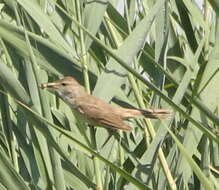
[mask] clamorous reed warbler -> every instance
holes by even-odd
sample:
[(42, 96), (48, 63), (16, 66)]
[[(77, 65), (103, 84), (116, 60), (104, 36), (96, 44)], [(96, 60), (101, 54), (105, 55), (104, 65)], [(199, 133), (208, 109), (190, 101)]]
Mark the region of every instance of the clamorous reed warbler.
[(83, 87), (72, 77), (65, 77), (57, 81), (40, 85), (41, 88), (45, 88), (54, 89), (62, 99), (70, 105), (70, 107), (76, 111), (91, 124), (101, 126), (112, 129), (117, 129), (129, 131), (133, 129), (128, 125), (123, 121), (130, 118), (143, 117), (155, 119), (165, 119), (170, 115), (171, 111), (164, 109), (130, 109), (121, 107), (117, 107), (110, 104), (98, 98), (87, 93)]

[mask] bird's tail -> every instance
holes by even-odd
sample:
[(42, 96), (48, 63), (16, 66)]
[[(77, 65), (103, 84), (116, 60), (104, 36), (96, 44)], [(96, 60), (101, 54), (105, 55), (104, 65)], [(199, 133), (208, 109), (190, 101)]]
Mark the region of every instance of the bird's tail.
[(165, 119), (169, 117), (170, 117), (170, 116), (172, 112), (171, 110), (163, 109), (124, 109), (123, 114), (123, 118), (126, 119), (140, 117), (142, 117), (154, 119)]

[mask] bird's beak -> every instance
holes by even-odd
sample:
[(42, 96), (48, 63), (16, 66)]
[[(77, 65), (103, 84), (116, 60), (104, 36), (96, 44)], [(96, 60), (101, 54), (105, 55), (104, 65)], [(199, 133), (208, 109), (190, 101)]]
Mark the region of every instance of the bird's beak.
[(43, 89), (46, 88), (51, 88), (55, 89), (59, 88), (59, 83), (51, 82), (53, 83), (45, 83), (38, 86)]

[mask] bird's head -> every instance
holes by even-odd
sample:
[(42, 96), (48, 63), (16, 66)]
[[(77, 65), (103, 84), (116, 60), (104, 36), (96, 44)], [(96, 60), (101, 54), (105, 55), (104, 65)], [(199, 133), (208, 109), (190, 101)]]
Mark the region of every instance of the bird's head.
[(40, 88), (44, 89), (45, 88), (53, 90), (58, 93), (61, 97), (65, 96), (69, 96), (71, 94), (75, 96), (77, 96), (78, 93), (81, 93), (76, 91), (81, 91), (82, 87), (73, 77), (69, 77), (69, 76), (56, 81), (48, 83), (41, 84), (40, 87)]

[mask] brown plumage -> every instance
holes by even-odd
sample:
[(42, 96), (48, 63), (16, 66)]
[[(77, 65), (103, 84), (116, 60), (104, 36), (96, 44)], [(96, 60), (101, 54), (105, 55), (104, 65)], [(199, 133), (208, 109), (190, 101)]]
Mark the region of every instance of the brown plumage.
[(43, 84), (39, 87), (44, 88), (51, 88), (55, 90), (62, 99), (70, 105), (72, 109), (76, 110), (81, 115), (91, 124), (106, 127), (112, 129), (119, 129), (129, 131), (133, 130), (129, 125), (124, 122), (124, 120), (131, 118), (141, 117), (145, 117), (155, 119), (165, 119), (170, 115), (171, 111), (164, 109), (147, 109), (143, 110), (139, 109), (131, 109), (120, 107), (114, 106), (94, 96), (88, 94), (85, 90), (74, 78), (70, 77), (65, 77), (62, 79), (51, 83)]

